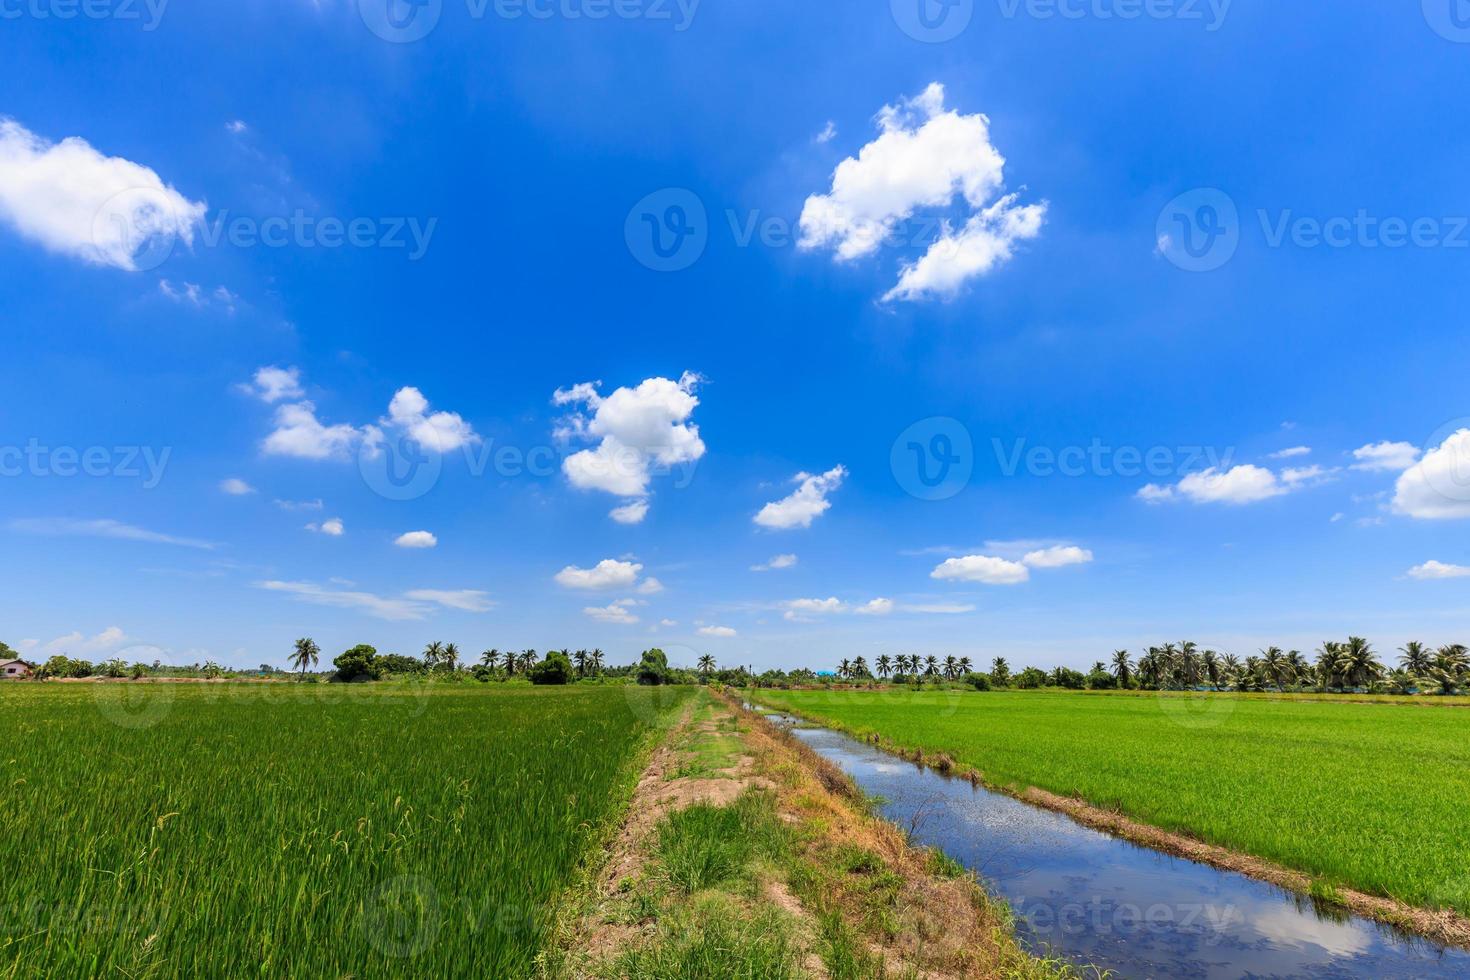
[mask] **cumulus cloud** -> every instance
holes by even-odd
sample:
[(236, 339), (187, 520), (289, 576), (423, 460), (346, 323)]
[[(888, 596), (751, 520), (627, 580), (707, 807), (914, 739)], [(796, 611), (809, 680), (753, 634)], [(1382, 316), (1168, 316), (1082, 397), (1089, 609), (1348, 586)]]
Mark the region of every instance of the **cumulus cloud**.
[(347, 459), (363, 434), (353, 426), (346, 424), (325, 425), (317, 418), (314, 404), (308, 400), (278, 406), (275, 416), (275, 428), (262, 443), (262, 450), (267, 454), (315, 460)]
[(264, 366), (256, 370), (250, 382), (243, 382), (235, 387), (241, 391), (269, 404), (284, 400), (304, 398), (304, 393), (300, 379), (300, 369), (296, 367), (283, 368), (274, 366)]
[(860, 615), (886, 615), (892, 613), (896, 607), (894, 602), (889, 598), (875, 598), (864, 604), (855, 608), (853, 612)]
[[(459, 414), (445, 411), (430, 412), (429, 402), (417, 387), (404, 387), (397, 391), (390, 402), (388, 416), (380, 423), (387, 429), (400, 431), (424, 448), (442, 454), (479, 442), (480, 438)], [(381, 437), (381, 431), (369, 428), (367, 438), (373, 442)]]
[(348, 589), (333, 589), (308, 581), (267, 580), (254, 583), (256, 588), (284, 594), (295, 600), (316, 605), (360, 611), (377, 618), (389, 621), (421, 621), (437, 608), (450, 608), (463, 611), (483, 612), (492, 607), (485, 593), (472, 590), (414, 590), (397, 597), (386, 597), (367, 592)]
[(1384, 441), (1366, 445), (1352, 451), (1352, 455), (1357, 461), (1352, 467), (1359, 470), (1388, 472), (1393, 471), (1401, 472), (1413, 465), (1419, 456), (1418, 448), (1406, 442), (1395, 442)]
[(794, 622), (811, 622), (820, 617), (839, 615), (884, 616), (895, 613), (920, 614), (948, 614), (972, 611), (974, 607), (969, 605), (945, 604), (903, 604), (886, 597), (874, 598), (865, 602), (853, 603), (845, 602), (835, 597), (824, 598), (804, 598), (788, 600), (780, 604), (784, 619)]
[(790, 600), (784, 603), (785, 610), (783, 614), (785, 619), (795, 621), (803, 621), (813, 616), (839, 613), (847, 611), (847, 606), (840, 600), (835, 597), (830, 597), (826, 599), (806, 598)]
[(12, 520), (8, 526), (13, 530), (29, 533), (47, 535), (96, 537), (173, 545), (208, 550), (215, 549), (216, 543), (199, 539), (164, 534), (110, 519), (35, 518)]
[(718, 625), (711, 625), (700, 627), (697, 632), (703, 636), (718, 638), (731, 638), (738, 635), (736, 630), (730, 627)]
[(1412, 578), (1420, 580), (1436, 580), (1466, 577), (1470, 577), (1470, 567), (1431, 560), (1409, 569), (1408, 574)]
[(646, 595), (658, 594), (664, 590), (664, 586), (657, 578), (650, 576), (645, 579), (638, 586), (636, 590), (639, 594)]
[(1281, 460), (1300, 457), (1312, 453), (1310, 447), (1304, 446), (1296, 446), (1287, 448), (1268, 454), (1268, 458), (1275, 460)]
[(418, 530), (404, 533), (394, 540), (394, 544), (399, 547), (413, 549), (428, 549), (436, 547), (438, 543), (437, 537), (429, 531)]
[(904, 267), (897, 285), (884, 296), (885, 300), (951, 295), (970, 279), (981, 275), (1009, 259), (1017, 242), (1038, 236), (1047, 205), (1016, 206), (1016, 195), (998, 196), (1004, 185), (1004, 158), (990, 142), (989, 119), (982, 114), (963, 115), (944, 106), (945, 88), (936, 81), (918, 96), (881, 110), (876, 119), (881, 134), (835, 168), (829, 192), (808, 196), (799, 220), (802, 249), (833, 248), (837, 260), (850, 260), (874, 253), (899, 224), (923, 209), (943, 209), (962, 199), (970, 214), (958, 230), (945, 225), (942, 235), (918, 261)]
[(1213, 467), (1186, 476), (1173, 486), (1147, 485), (1138, 491), (1137, 496), (1150, 504), (1186, 500), (1196, 503), (1220, 503), (1239, 505), (1261, 501), (1287, 493), (1292, 487), (1278, 478), (1273, 471), (1251, 464), (1242, 464), (1226, 470)]
[(1392, 509), (1398, 513), (1421, 519), (1449, 519), (1470, 518), (1470, 429), (1459, 429), (1402, 472), (1395, 484)]
[(219, 487), (222, 492), (228, 495), (241, 496), (253, 494), (257, 491), (243, 479), (235, 478), (228, 478), (220, 482)]
[(831, 508), (827, 496), (839, 489), (848, 472), (845, 467), (840, 464), (827, 472), (815, 475), (804, 472), (798, 473), (792, 480), (799, 485), (795, 491), (783, 499), (766, 504), (752, 519), (757, 525), (772, 529), (809, 528), (814, 520)]
[(341, 518), (331, 518), (319, 523), (313, 522), (305, 526), (307, 530), (334, 537), (341, 537), (345, 532), (345, 525)]
[(53, 252), (92, 263), (138, 272), (137, 256), (158, 242), (160, 248), (179, 240), (191, 246), (207, 205), (186, 198), (148, 167), (120, 157), (104, 157), (85, 140), (75, 136), (53, 144), (8, 118), (0, 118), (0, 218), (19, 234)]
[(794, 567), (798, 562), (798, 556), (794, 554), (781, 554), (772, 557), (767, 563), (750, 566), (750, 571), (761, 572), (784, 569)]
[(1029, 580), (1030, 572), (1025, 564), (994, 556), (970, 555), (947, 559), (931, 571), (931, 579), (976, 582), (991, 585), (1007, 585), (1023, 583)]
[(604, 559), (591, 569), (568, 565), (554, 576), (556, 582), (566, 588), (589, 590), (596, 590), (633, 587), (643, 567), (637, 563), (612, 559)]
[(42, 646), (41, 650), (45, 655), (64, 654), (76, 655), (100, 653), (111, 649), (124, 642), (127, 638), (123, 630), (116, 626), (112, 626), (90, 637), (85, 636), (82, 632), (77, 631), (55, 638)]
[(631, 612), (629, 607), (634, 606), (634, 600), (617, 600), (606, 607), (585, 607), (583, 611), (585, 615), (599, 622), (613, 624), (633, 624), (638, 622), (639, 618)]
[(554, 392), (553, 403), (559, 406), (581, 405), (583, 409), (562, 420), (556, 431), (558, 439), (596, 441), (596, 446), (569, 455), (561, 467), (569, 482), (579, 489), (601, 491), (630, 499), (610, 513), (614, 520), (630, 524), (641, 522), (648, 512), (647, 498), (654, 475), (670, 467), (694, 464), (707, 450), (697, 427), (689, 421), (700, 400), (693, 394), (702, 378), (688, 371), (676, 381), (660, 377), (646, 379), (634, 388), (620, 387), (605, 397), (598, 392), (599, 382), (580, 383)]
[(1094, 557), (1092, 551), (1075, 546), (1059, 546), (1029, 551), (1021, 560), (1023, 564), (1032, 568), (1044, 569), (1055, 568), (1078, 564), (1090, 563)]

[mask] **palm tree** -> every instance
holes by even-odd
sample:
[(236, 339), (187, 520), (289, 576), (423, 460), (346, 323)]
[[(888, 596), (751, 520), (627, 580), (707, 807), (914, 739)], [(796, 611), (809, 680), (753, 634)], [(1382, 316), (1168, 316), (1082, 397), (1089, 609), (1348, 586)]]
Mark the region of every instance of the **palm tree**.
[(948, 679), (953, 679), (957, 676), (958, 670), (958, 665), (957, 658), (952, 655), (948, 655), (944, 660), (943, 665), (943, 670), (944, 676)]
[(481, 658), (481, 663), (488, 668), (493, 670), (499, 661), (499, 651), (494, 647), (483, 652)]
[(579, 676), (586, 676), (589, 659), (588, 652), (584, 649), (579, 649), (573, 656), (572, 660), (576, 667)]
[(1303, 680), (1311, 677), (1312, 668), (1300, 651), (1293, 649), (1287, 653), (1286, 657), (1289, 668), (1296, 683), (1300, 684)]
[(526, 649), (522, 655), (522, 667), (523, 671), (528, 673), (534, 667), (538, 660), (538, 653), (533, 649)]
[(428, 644), (425, 649), (424, 656), (425, 663), (428, 671), (432, 672), (437, 669), (443, 657), (444, 647), (443, 643), (439, 641), (433, 641)]
[(1221, 665), (1217, 651), (1206, 649), (1201, 656), (1201, 663), (1204, 675), (1214, 691), (1219, 691), (1221, 684)]
[(1342, 644), (1335, 641), (1323, 641), (1317, 653), (1315, 663), (1317, 680), (1319, 688), (1323, 690), (1339, 687), (1340, 674), (1339, 661)]
[(1383, 675), (1383, 669), (1367, 640), (1361, 637), (1349, 637), (1347, 643), (1342, 646), (1339, 658), (1339, 668), (1346, 678), (1351, 687), (1366, 687)]
[(854, 678), (870, 677), (871, 676), (865, 657), (859, 656), (852, 663), (851, 671)]
[(1008, 686), (1010, 679), (1010, 671), (1008, 663), (1004, 657), (997, 657), (993, 659), (991, 670), (991, 677), (993, 682), (998, 686)]
[(1222, 657), (1221, 666), (1221, 676), (1230, 686), (1239, 686), (1242, 668), (1239, 658), (1232, 654), (1227, 654)]
[(1453, 694), (1461, 687), (1467, 673), (1470, 673), (1470, 657), (1467, 657), (1466, 648), (1461, 645), (1447, 645), (1439, 648), (1433, 664), (1428, 672), (1428, 678), (1438, 685), (1440, 694)]
[(1413, 676), (1426, 676), (1433, 664), (1433, 658), (1424, 644), (1418, 641), (1409, 641), (1400, 651), (1400, 664), (1407, 673)]
[(289, 661), (299, 670), (303, 677), (307, 666), (315, 666), (319, 661), (320, 648), (311, 638), (300, 638), (295, 643), (294, 652)]
[(594, 648), (591, 652), (590, 657), (592, 668), (595, 672), (600, 672), (603, 666), (604, 655), (600, 648)]
[(936, 655), (929, 655), (924, 658), (925, 672), (927, 676), (935, 676), (938, 672), (938, 661)]
[(456, 644), (452, 642), (444, 646), (443, 656), (447, 672), (453, 674), (457, 672), (460, 658), (460, 653)]
[(698, 662), (698, 671), (707, 678), (710, 673), (715, 669), (716, 663), (714, 658), (708, 654), (704, 654), (699, 657)]
[(840, 663), (837, 673), (837, 676), (845, 679), (851, 674), (851, 665), (849, 660), (844, 658)]
[(1197, 650), (1197, 644), (1192, 641), (1185, 641), (1180, 644), (1176, 659), (1176, 669), (1180, 686), (1189, 689), (1195, 688), (1199, 680), (1199, 664)]
[(877, 659), (875, 663), (877, 673), (879, 677), (885, 679), (890, 675), (892, 668), (892, 660), (888, 654), (882, 654)]
[(1132, 669), (1128, 652), (1125, 648), (1115, 651), (1112, 658), (1113, 673), (1120, 688), (1127, 689), (1130, 685)]
[(960, 656), (958, 663), (959, 674), (967, 674), (971, 672), (972, 668), (972, 660), (967, 656)]
[(1280, 648), (1272, 646), (1262, 651), (1260, 665), (1266, 679), (1276, 687), (1279, 692), (1284, 690), (1284, 680), (1289, 670), (1284, 653)]

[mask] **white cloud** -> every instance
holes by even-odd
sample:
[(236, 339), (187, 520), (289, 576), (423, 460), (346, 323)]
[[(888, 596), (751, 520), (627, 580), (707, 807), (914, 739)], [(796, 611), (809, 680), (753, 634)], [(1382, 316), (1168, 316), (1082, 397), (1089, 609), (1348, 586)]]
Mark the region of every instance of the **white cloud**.
[(79, 630), (56, 638), (41, 647), (41, 651), (47, 655), (62, 654), (75, 655), (99, 653), (116, 647), (127, 639), (123, 630), (114, 625), (91, 637), (86, 637)]
[(638, 524), (644, 520), (649, 510), (649, 505), (647, 499), (635, 499), (610, 511), (609, 516), (615, 521), (622, 524)]
[(599, 622), (624, 625), (637, 623), (640, 619), (631, 613), (628, 607), (634, 604), (631, 600), (619, 600), (605, 607), (585, 607), (583, 611), (585, 615)]
[(1303, 467), (1288, 467), (1283, 469), (1280, 474), (1280, 479), (1290, 489), (1296, 489), (1307, 486), (1315, 486), (1332, 480), (1338, 472), (1338, 468), (1325, 468), (1316, 464)]
[(245, 481), (238, 478), (227, 478), (219, 484), (220, 490), (227, 495), (242, 496), (256, 493), (256, 490)]
[(1436, 560), (1431, 560), (1409, 569), (1408, 576), (1420, 580), (1433, 580), (1470, 577), (1470, 567), (1440, 562)]
[(951, 580), (975, 582), (992, 585), (1011, 585), (1028, 581), (1030, 573), (1028, 567), (1021, 563), (993, 556), (971, 555), (946, 560), (931, 571), (931, 578), (942, 580)]
[[(445, 411), (429, 413), (429, 403), (417, 387), (405, 387), (397, 390), (390, 403), (388, 416), (381, 421), (384, 427), (402, 431), (422, 447), (442, 454), (479, 442), (480, 438), (459, 414)], [(368, 437), (376, 438), (378, 433), (370, 428)]]
[(274, 501), (275, 505), (283, 510), (290, 512), (299, 511), (320, 511), (324, 509), (324, 502), (319, 498), (314, 500), (298, 501), (293, 501), (278, 499)]
[(781, 554), (772, 557), (767, 563), (750, 566), (750, 571), (759, 572), (792, 568), (798, 563), (798, 556), (794, 554)]
[(1028, 552), (1021, 560), (1023, 564), (1032, 568), (1048, 569), (1092, 562), (1094, 556), (1092, 551), (1075, 546), (1063, 546), (1059, 545)]
[(316, 418), (314, 404), (309, 401), (280, 405), (275, 412), (275, 428), (262, 443), (262, 450), (269, 455), (280, 455), (313, 460), (346, 459), (363, 434), (354, 427), (346, 424), (325, 425)]
[(642, 595), (650, 595), (659, 593), (664, 590), (664, 586), (657, 578), (650, 576), (638, 585), (636, 592)]
[(299, 399), (305, 396), (300, 380), (300, 369), (296, 367), (283, 368), (272, 366), (258, 368), (251, 381), (238, 384), (237, 389), (270, 404), (278, 401)]
[(785, 609), (784, 618), (793, 621), (806, 621), (807, 617), (818, 615), (825, 615), (846, 612), (847, 606), (834, 596), (826, 599), (807, 598), (790, 600), (784, 603)]
[(110, 519), (39, 518), (35, 519), (18, 519), (10, 522), (11, 529), (28, 533), (63, 536), (84, 536), (167, 544), (206, 550), (213, 550), (217, 544), (204, 540), (175, 536), (156, 532)]
[(591, 569), (585, 569), (570, 565), (564, 568), (554, 576), (556, 582), (566, 588), (593, 590), (617, 588), (629, 588), (634, 585), (643, 567), (641, 564), (613, 559), (604, 559)]
[(1353, 450), (1352, 454), (1358, 462), (1353, 465), (1354, 469), (1370, 471), (1396, 471), (1401, 472), (1412, 466), (1419, 457), (1419, 448), (1405, 442), (1383, 442), (1369, 444)]
[(330, 607), (357, 610), (387, 621), (407, 621), (424, 619), (430, 609), (427, 604), (407, 598), (382, 597), (371, 593), (347, 590), (331, 590), (311, 582), (270, 580), (255, 583), (257, 588), (282, 593), (302, 602)]
[(1160, 503), (1183, 499), (1196, 503), (1220, 503), (1238, 505), (1256, 502), (1284, 494), (1294, 487), (1280, 481), (1272, 471), (1252, 464), (1243, 464), (1225, 471), (1212, 467), (1200, 472), (1189, 474), (1172, 487), (1149, 484), (1138, 491), (1137, 496), (1148, 503)]
[(715, 625), (700, 627), (697, 632), (701, 635), (709, 637), (720, 638), (731, 638), (738, 635), (736, 629), (725, 626)]
[(1015, 242), (1037, 236), (1047, 205), (1015, 206), (1015, 195), (996, 197), (1004, 185), (1004, 159), (990, 142), (989, 119), (982, 114), (963, 115), (944, 107), (944, 87), (933, 82), (919, 96), (885, 108), (877, 116), (880, 135), (835, 168), (829, 193), (809, 196), (800, 218), (801, 248), (832, 247), (838, 260), (848, 260), (874, 253), (899, 223), (912, 217), (920, 209), (942, 209), (962, 197), (971, 212), (959, 232), (946, 226), (944, 234), (917, 262), (905, 267), (897, 285), (884, 298), (918, 299), (930, 295), (950, 295), (968, 280), (1009, 259)]
[(561, 439), (597, 440), (595, 448), (581, 450), (564, 459), (562, 469), (570, 483), (579, 489), (596, 490), (631, 499), (610, 514), (620, 523), (638, 523), (647, 515), (646, 499), (655, 469), (695, 463), (707, 449), (690, 417), (700, 402), (693, 392), (702, 379), (688, 371), (676, 381), (660, 377), (646, 379), (634, 388), (620, 387), (604, 398), (597, 392), (599, 382), (583, 383), (555, 391), (552, 402), (559, 406), (582, 404), (586, 410), (564, 419), (555, 433)]
[(306, 525), (306, 529), (317, 533), (340, 538), (345, 532), (344, 522), (339, 518), (332, 518), (318, 523), (314, 522)]
[(844, 466), (839, 465), (825, 473), (817, 475), (801, 472), (794, 477), (794, 482), (798, 483), (797, 490), (781, 500), (768, 503), (752, 518), (757, 525), (773, 529), (809, 528), (814, 519), (826, 512), (831, 506), (827, 496), (839, 489), (848, 472)]
[(80, 137), (71, 137), (53, 145), (12, 120), (0, 117), (0, 217), (20, 234), (53, 252), (129, 271), (138, 271), (137, 258), (143, 250), (150, 255), (179, 239), (192, 246), (196, 229), (205, 216), (206, 204), (192, 201), (167, 184), (152, 169), (119, 157), (105, 157)]
[(821, 131), (814, 137), (814, 141), (818, 144), (826, 144), (836, 137), (837, 133), (837, 128), (834, 121), (828, 120)]
[(431, 602), (447, 608), (478, 613), (489, 611), (494, 605), (487, 592), (476, 590), (448, 590), (418, 589), (406, 592), (405, 597), (411, 600)]
[(1312, 452), (1311, 448), (1306, 446), (1296, 446), (1287, 448), (1268, 454), (1268, 458), (1275, 460), (1283, 460), (1308, 455)]
[(436, 547), (438, 543), (437, 537), (429, 531), (419, 530), (404, 533), (394, 540), (394, 544), (399, 547), (413, 549), (427, 549)]
[(1421, 519), (1456, 519), (1470, 517), (1470, 429), (1459, 429), (1403, 472), (1396, 481), (1392, 507), (1395, 512)]
[(233, 134), (242, 134), (248, 131), (248, 125), (240, 119), (230, 121), (226, 125), (226, 129)]
[(930, 603), (928, 604), (911, 604), (900, 607), (901, 611), (911, 613), (945, 615), (962, 614), (973, 612), (976, 608), (973, 604), (963, 603)]
[(892, 599), (880, 598), (873, 599), (866, 603), (855, 608), (853, 612), (859, 615), (887, 615), (893, 612), (896, 607)]

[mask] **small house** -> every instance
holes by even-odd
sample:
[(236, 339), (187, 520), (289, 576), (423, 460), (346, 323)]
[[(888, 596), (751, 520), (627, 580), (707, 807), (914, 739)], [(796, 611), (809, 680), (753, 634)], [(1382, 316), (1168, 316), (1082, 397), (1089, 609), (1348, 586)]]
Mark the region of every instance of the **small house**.
[(32, 667), (27, 663), (20, 660), (5, 660), (0, 662), (0, 680), (25, 679), (32, 676)]

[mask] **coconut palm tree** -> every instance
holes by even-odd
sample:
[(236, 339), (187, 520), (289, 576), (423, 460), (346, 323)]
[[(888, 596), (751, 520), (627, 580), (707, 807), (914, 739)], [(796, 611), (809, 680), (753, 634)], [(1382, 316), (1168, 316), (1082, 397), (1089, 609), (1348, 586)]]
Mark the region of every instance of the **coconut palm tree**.
[(438, 668), (442, 660), (444, 651), (444, 646), (442, 642), (438, 641), (434, 641), (427, 644), (424, 653), (424, 660), (428, 671), (432, 672)]
[(851, 675), (851, 662), (847, 659), (844, 658), (840, 663), (837, 673), (838, 677), (845, 679)]
[(1315, 660), (1316, 679), (1319, 689), (1324, 690), (1340, 687), (1342, 678), (1339, 666), (1342, 644), (1335, 641), (1324, 641), (1317, 652)]
[(483, 652), (481, 656), (481, 664), (493, 671), (499, 662), (500, 656), (498, 649), (492, 648)]
[(867, 662), (863, 656), (858, 656), (853, 662), (851, 668), (853, 677), (857, 678), (872, 677)]
[(1435, 660), (1423, 643), (1418, 641), (1409, 641), (1400, 650), (1400, 664), (1407, 673), (1413, 676), (1426, 676)]
[(592, 669), (595, 673), (600, 672), (604, 663), (604, 653), (598, 648), (594, 648), (590, 654), (590, 661)]
[(889, 676), (892, 670), (892, 660), (888, 654), (882, 654), (876, 659), (875, 663), (876, 671), (879, 677), (885, 679)]
[(1128, 652), (1125, 648), (1115, 651), (1112, 657), (1112, 671), (1120, 688), (1125, 689), (1129, 687), (1132, 674), (1132, 666)]
[(924, 658), (925, 670), (926, 676), (936, 676), (938, 673), (938, 658), (934, 655), (928, 655)]
[(1339, 668), (1350, 686), (1366, 688), (1383, 675), (1383, 666), (1377, 659), (1368, 641), (1361, 637), (1349, 637), (1347, 643), (1342, 646), (1339, 656)]
[(1290, 669), (1284, 653), (1279, 647), (1271, 646), (1261, 652), (1260, 667), (1266, 680), (1277, 688), (1278, 692), (1283, 691), (1288, 674)]
[(970, 658), (966, 656), (961, 656), (958, 662), (959, 674), (969, 674), (972, 670), (972, 662)]
[(1216, 651), (1206, 649), (1201, 656), (1201, 666), (1206, 679), (1213, 689), (1218, 692), (1221, 686), (1221, 662)]
[(991, 670), (991, 677), (993, 682), (998, 686), (1008, 686), (1010, 679), (1010, 671), (1008, 663), (1004, 657), (997, 657), (993, 659)]
[(943, 670), (944, 676), (948, 679), (953, 679), (957, 676), (958, 668), (957, 658), (951, 654), (945, 657), (943, 664)]
[(697, 666), (700, 673), (706, 677), (715, 670), (716, 662), (712, 655), (704, 654), (699, 657)]
[(446, 671), (452, 675), (457, 672), (460, 658), (460, 652), (456, 644), (452, 642), (444, 646), (443, 657)]
[(523, 672), (529, 673), (538, 661), (538, 655), (536, 650), (532, 649), (526, 649), (523, 653), (521, 657), (522, 668)]
[(289, 661), (299, 670), (303, 677), (307, 666), (315, 666), (319, 661), (320, 648), (311, 638), (302, 638), (295, 641), (294, 652)]

